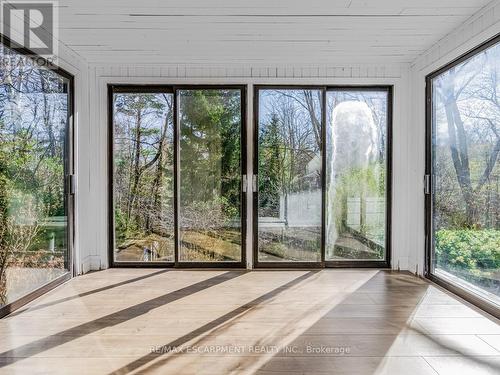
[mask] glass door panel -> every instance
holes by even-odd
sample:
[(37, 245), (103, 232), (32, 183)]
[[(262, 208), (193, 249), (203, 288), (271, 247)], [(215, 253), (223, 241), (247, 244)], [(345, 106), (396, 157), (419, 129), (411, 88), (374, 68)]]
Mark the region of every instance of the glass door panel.
[(321, 186), (322, 176), (322, 155), (321, 150), (322, 128), (322, 89), (258, 89), (258, 151), (257, 155), (258, 165), (258, 200), (257, 204), (258, 226), (257, 240), (258, 262), (321, 262), (322, 194)]
[(69, 218), (68, 175), (72, 173), (70, 124), (71, 112), (71, 84), (69, 79), (54, 71), (35, 65), (32, 60), (0, 45), (0, 59), (2, 63), (0, 85), (0, 308), (22, 298), (52, 281), (68, 275), (71, 269)]
[(432, 127), (431, 152), (432, 196), (431, 200), (430, 273), (435, 276), (481, 297), (495, 304), (498, 308), (500, 304), (500, 112), (498, 97), (500, 93), (500, 43), (481, 50), (462, 62), (453, 65), (430, 78)]
[(326, 249), (325, 260), (330, 261), (384, 261), (386, 256), (387, 216), (386, 209), (387, 205), (388, 141), (389, 91), (383, 90), (350, 88), (348, 89), (333, 89), (327, 92), (326, 167)]
[(174, 94), (166, 92), (114, 92), (113, 97), (113, 182), (115, 243), (114, 254), (114, 262), (174, 262), (174, 173), (173, 108)]
[(180, 159), (179, 172), (180, 177), (179, 190), (179, 262), (242, 262), (242, 218), (244, 214), (242, 198), (242, 122), (242, 91), (238, 89), (182, 89), (177, 91), (178, 100), (179, 148)]

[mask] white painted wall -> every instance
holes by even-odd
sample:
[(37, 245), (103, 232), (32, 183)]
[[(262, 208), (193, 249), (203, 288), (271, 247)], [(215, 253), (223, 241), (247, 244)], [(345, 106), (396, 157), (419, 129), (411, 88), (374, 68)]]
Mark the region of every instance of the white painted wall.
[[(405, 210), (407, 197), (406, 171), (408, 158), (406, 137), (408, 125), (408, 89), (409, 69), (408, 65), (346, 65), (338, 66), (292, 65), (208, 65), (202, 67), (198, 65), (143, 65), (91, 64), (89, 70), (89, 82), (90, 114), (88, 136), (90, 142), (80, 142), (81, 155), (85, 155), (85, 167), (89, 174), (84, 191), (80, 188), (79, 192), (84, 211), (79, 213), (86, 218), (80, 224), (80, 250), (84, 271), (108, 268), (108, 230), (107, 187), (108, 181), (107, 158), (107, 133), (108, 129), (107, 108), (107, 84), (241, 84), (248, 85), (248, 148), (252, 151), (253, 102), (253, 84), (291, 84), (336, 85), (350, 84), (367, 85), (394, 85), (394, 141), (393, 228), (393, 266), (407, 269), (408, 253), (407, 239), (400, 235), (407, 226), (408, 214)], [(251, 260), (251, 236), (247, 237), (247, 259)], [(247, 174), (252, 175), (252, 155), (248, 157)], [(251, 217), (251, 194), (248, 194), (249, 217)], [(251, 220), (248, 220), (247, 233), (252, 233)]]
[[(107, 157), (107, 84), (244, 84), (249, 85), (248, 98), (248, 146), (252, 151), (253, 102), (253, 84), (300, 84), (337, 85), (348, 84), (371, 85), (394, 85), (393, 149), (393, 187), (392, 262), (393, 268), (422, 272), (424, 261), (424, 197), (423, 193), (425, 109), (424, 97), (425, 75), (499, 32), (500, 0), (495, 0), (422, 55), (412, 64), (402, 63), (390, 65), (377, 63), (369, 64), (350, 64), (342, 62), (318, 65), (263, 63), (243, 64), (239, 63), (175, 64), (125, 62), (90, 63), (87, 70), (84, 62), (73, 70), (77, 77), (78, 149), (78, 198), (77, 267), (80, 272), (108, 268)], [(251, 235), (247, 239), (247, 259), (251, 260)], [(252, 155), (248, 156), (247, 174), (252, 175)], [(248, 220), (247, 233), (252, 234), (251, 220)], [(248, 215), (252, 214), (249, 194)]]
[(431, 48), (423, 54), (410, 66), (410, 83), (411, 87), (410, 98), (411, 105), (409, 109), (411, 114), (407, 137), (408, 153), (409, 157), (405, 179), (409, 182), (407, 194), (409, 198), (405, 204), (408, 206), (408, 225), (405, 229), (404, 236), (408, 238), (409, 254), (408, 266), (411, 271), (423, 274), (425, 261), (424, 203), (423, 180), (425, 169), (425, 79), (427, 75), (443, 66), (494, 36), (500, 33), (500, 1), (495, 0), (474, 15), (458, 28), (439, 41)]

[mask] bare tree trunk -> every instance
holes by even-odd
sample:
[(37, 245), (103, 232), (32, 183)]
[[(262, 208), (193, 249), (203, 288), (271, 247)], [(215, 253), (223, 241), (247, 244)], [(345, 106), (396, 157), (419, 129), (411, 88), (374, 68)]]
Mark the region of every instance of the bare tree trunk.
[(46, 128), (49, 140), (48, 153), (49, 157), (54, 158), (56, 155), (56, 141), (52, 121), (51, 122), (50, 108), (48, 100), (46, 93), (48, 90), (45, 74), (40, 70), (40, 78), (41, 88), (43, 100), (43, 121)]
[(168, 116), (164, 120), (164, 125), (158, 147), (157, 162), (155, 176), (153, 183), (153, 201), (152, 210), (148, 210), (147, 220), (146, 224), (146, 228), (149, 232), (151, 229), (151, 214), (153, 214), (161, 212), (161, 204), (162, 196), (161, 192), (163, 175), (163, 167), (165, 148), (165, 143), (167, 134), (168, 124)]
[[(135, 210), (138, 211), (136, 206), (137, 204), (137, 198), (138, 188), (140, 177), (140, 168), (141, 140), (142, 134), (141, 129), (142, 115), (142, 110), (138, 108), (136, 118), (135, 145), (134, 160), (134, 164), (132, 180), (133, 182), (130, 195), (128, 200), (127, 213), (127, 223), (129, 223), (131, 219), (133, 207), (137, 209)], [(139, 214), (137, 211), (136, 213), (137, 217)], [(136, 218), (139, 219), (139, 217)]]
[(450, 141), (450, 151), (458, 182), (465, 202), (466, 210), (466, 225), (471, 227), (474, 222), (475, 212), (475, 206), (473, 196), (473, 190), (471, 182), (467, 142), (462, 120), (456, 102), (456, 98), (453, 97), (446, 101), (445, 109), (448, 126), (448, 134)]
[[(307, 109), (313, 126), (313, 130), (316, 142), (319, 150), (321, 147), (321, 134), (322, 128), (321, 124), (322, 120), (317, 118), (314, 103), (313, 92), (308, 90), (303, 91)], [(319, 93), (319, 98), (321, 104), (321, 93)]]

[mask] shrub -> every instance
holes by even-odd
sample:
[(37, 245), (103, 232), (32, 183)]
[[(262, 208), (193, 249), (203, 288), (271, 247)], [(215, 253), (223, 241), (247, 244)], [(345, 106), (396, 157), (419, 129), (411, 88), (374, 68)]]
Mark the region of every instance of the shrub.
[(500, 231), (493, 229), (483, 230), (461, 229), (459, 230), (440, 230), (436, 232), (435, 239), (435, 243), (437, 266), (446, 270), (459, 272), (462, 277), (464, 273), (470, 274), (472, 281), (478, 281), (477, 278), (498, 279), (500, 267)]

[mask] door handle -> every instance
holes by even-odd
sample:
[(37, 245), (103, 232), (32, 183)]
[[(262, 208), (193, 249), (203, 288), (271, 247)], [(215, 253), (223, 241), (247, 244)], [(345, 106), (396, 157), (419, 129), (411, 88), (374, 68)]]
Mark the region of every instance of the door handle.
[(248, 183), (247, 176), (245, 173), (242, 177), (242, 192), (245, 193), (246, 193), (248, 188)]
[(258, 191), (258, 175), (253, 175), (252, 178), (252, 192), (257, 193)]

